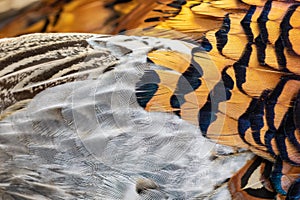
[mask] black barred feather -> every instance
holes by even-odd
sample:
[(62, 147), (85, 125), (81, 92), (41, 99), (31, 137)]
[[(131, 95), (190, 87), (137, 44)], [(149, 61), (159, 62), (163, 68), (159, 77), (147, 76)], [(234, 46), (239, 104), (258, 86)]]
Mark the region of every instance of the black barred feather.
[[(0, 44), (2, 50), (8, 53), (1, 61), (6, 61), (14, 55), (23, 55), (24, 49), (19, 49), (10, 44), (21, 43), (32, 48), (50, 50), (41, 54), (37, 51), (32, 51), (29, 58), (20, 56), (16, 62), (6, 63), (7, 73), (1, 78), (5, 81), (7, 77), (24, 72), (24, 76), (12, 76), (11, 81), (1, 85), (3, 96), (6, 92), (11, 96), (6, 96), (4, 107), (2, 107), (0, 129), (2, 145), (0, 149), (3, 162), (0, 170), (6, 173), (1, 175), (0, 195), (4, 198), (21, 199), (48, 198), (53, 199), (120, 199), (135, 198), (139, 199), (186, 198), (203, 198), (208, 195), (215, 196), (215, 186), (232, 176), (232, 170), (236, 170), (253, 155), (246, 152), (232, 156), (234, 149), (214, 144), (201, 136), (199, 128), (173, 114), (174, 110), (169, 100), (175, 91), (182, 73), (167, 66), (172, 60), (168, 56), (157, 65), (154, 57), (171, 53), (188, 59), (183, 61), (182, 72), (188, 71), (193, 66), (188, 64), (193, 60), (199, 68), (210, 62), (205, 51), (192, 44), (180, 41), (150, 37), (114, 36), (91, 34), (34, 34), (10, 39), (1, 39)], [(184, 111), (181, 116), (185, 118), (196, 116), (200, 106), (195, 99), (196, 95), (205, 93), (203, 98), (210, 92), (208, 84), (215, 85), (219, 77), (213, 71), (205, 75), (207, 83), (203, 84), (192, 96), (185, 92)], [(210, 166), (224, 166), (222, 174), (217, 171), (211, 171)], [(58, 60), (45, 59), (54, 52), (61, 56)], [(213, 180), (213, 184), (208, 186), (206, 182), (200, 182), (202, 176)], [(17, 62), (26, 65), (23, 69), (13, 70)], [(146, 112), (145, 109), (149, 111), (159, 111), (171, 109), (169, 113), (155, 112)], [(220, 158), (211, 160), (211, 150)], [(78, 45), (67, 43), (72, 38), (76, 41)], [(85, 56), (84, 62), (76, 57)], [(65, 72), (70, 79), (64, 80)], [(224, 186), (220, 191), (227, 192)], [(22, 101), (23, 108), (18, 107)], [(233, 167), (228, 168), (224, 162)], [(38, 40), (40, 44), (33, 45)], [(26, 94), (18, 96), (19, 92)], [(65, 64), (72, 60), (70, 65)], [(44, 72), (44, 76), (38, 76)]]
[[(180, 0), (142, 1), (138, 0), (114, 1), (55, 1), (45, 0), (14, 15), (14, 20), (2, 22), (0, 29), (0, 37), (6, 37), (35, 32), (71, 32), (118, 33), (137, 36), (117, 36), (85, 34), (61, 34), (31, 35), (18, 38), (0, 40), (0, 74), (1, 120), (11, 119), (19, 113), (26, 112), (27, 105), (37, 95), (48, 88), (73, 82), (77, 83), (81, 81), (102, 79), (102, 84), (95, 86), (96, 101), (107, 101), (109, 105), (97, 105), (97, 122), (104, 128), (109, 126), (127, 130), (126, 134), (117, 135), (121, 138), (128, 137), (133, 126), (126, 123), (143, 124), (145, 129), (152, 122), (139, 120), (141, 110), (135, 110), (136, 106), (151, 115), (167, 116), (190, 123), (191, 128), (196, 126), (200, 134), (219, 144), (248, 149), (257, 155), (229, 180), (228, 187), (233, 199), (299, 199), (300, 149), (300, 47), (299, 43), (300, 25), (300, 1), (258, 0), (260, 1), (236, 0), (204, 1)], [(183, 198), (183, 194), (177, 196), (174, 188), (170, 190), (157, 187), (149, 188), (138, 188), (138, 195), (147, 195), (154, 198)], [(83, 108), (92, 102), (83, 100), (89, 96), (82, 89), (82, 96), (77, 99), (82, 109), (75, 107), (79, 121), (86, 119), (91, 110)], [(75, 120), (54, 109), (53, 116), (60, 117), (50, 122), (57, 123), (62, 117)], [(15, 198), (28, 198), (21, 189), (8, 195)], [(125, 104), (137, 112), (128, 116), (123, 113)], [(113, 155), (115, 146), (121, 145), (116, 142), (103, 152)], [(81, 133), (88, 135), (93, 131), (83, 123)], [(160, 149), (171, 138), (165, 138), (156, 144)], [(156, 121), (155, 130), (161, 130), (164, 117), (161, 121)], [(160, 178), (158, 184), (150, 180), (149, 185), (166, 185)], [(147, 161), (144, 167), (152, 167), (156, 163)], [(121, 198), (121, 194), (110, 194), (113, 199)], [(112, 122), (112, 116), (118, 116), (117, 125)], [(121, 159), (123, 154), (117, 151), (116, 160)], [(66, 104), (62, 103), (57, 110), (64, 110)], [(95, 17), (96, 10), (102, 13), (102, 17)], [(108, 187), (112, 187), (113, 183), (106, 179)], [(44, 125), (32, 125), (42, 129)], [(108, 143), (109, 138), (100, 142)], [(108, 100), (109, 97), (115, 97), (113, 101)], [(137, 143), (140, 147), (147, 143)], [(47, 131), (38, 129), (37, 133)], [(190, 192), (187, 197), (194, 197)], [(162, 38), (175, 39), (171, 41)], [(87, 141), (92, 144), (92, 138)], [(96, 120), (92, 117), (89, 121)]]
[(272, 163), (259, 157), (255, 157), (251, 160), (240, 170), (230, 179), (229, 183), (229, 187), (232, 192), (233, 199), (248, 199), (252, 200), (259, 199), (275, 199), (276, 193), (272, 188), (271, 184), (269, 181), (272, 169)]

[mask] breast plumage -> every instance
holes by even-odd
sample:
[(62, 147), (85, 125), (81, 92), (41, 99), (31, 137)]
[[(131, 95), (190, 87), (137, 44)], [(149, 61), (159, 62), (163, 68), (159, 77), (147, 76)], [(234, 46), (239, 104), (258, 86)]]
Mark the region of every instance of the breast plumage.
[[(1, 55), (1, 131), (3, 135), (3, 163), (4, 179), (3, 190), (7, 198), (31, 198), (35, 195), (47, 196), (49, 190), (53, 191), (48, 198), (62, 198), (137, 199), (141, 198), (166, 199), (221, 198), (222, 193), (235, 199), (298, 199), (300, 194), (299, 187), (299, 161), (300, 74), (298, 64), (299, 3), (282, 1), (152, 1), (108, 1), (100, 5), (90, 2), (91, 8), (102, 7), (106, 13), (115, 14), (114, 20), (90, 32), (121, 33), (115, 36), (92, 34), (34, 34), (0, 41)], [(40, 12), (47, 19), (40, 32), (66, 32), (59, 23), (72, 24), (63, 14), (77, 10), (81, 4), (74, 1), (52, 4), (46, 1), (52, 9), (61, 8), (54, 22), (49, 11)], [(32, 26), (26, 26), (18, 34), (31, 32)], [(256, 155), (242, 167), (251, 154), (247, 149)], [(234, 171), (240, 170), (233, 176), (226, 164), (231, 166)], [(15, 26), (13, 21), (2, 27)], [(35, 7), (24, 12), (32, 13)], [(37, 193), (38, 188), (45, 192)], [(28, 18), (17, 18), (22, 21)], [(213, 167), (220, 168), (218, 172)]]

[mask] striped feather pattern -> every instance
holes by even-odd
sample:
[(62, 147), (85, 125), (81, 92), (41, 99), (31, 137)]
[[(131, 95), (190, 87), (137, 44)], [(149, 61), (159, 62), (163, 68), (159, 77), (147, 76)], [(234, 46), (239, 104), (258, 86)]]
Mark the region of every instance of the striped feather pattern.
[[(214, 30), (207, 29), (203, 32), (199, 31), (197, 35), (204, 34), (213, 47), (209, 54), (221, 72), (222, 76), (221, 80), (225, 89), (226, 95), (217, 86), (205, 91), (214, 91), (207, 96), (206, 103), (200, 103), (199, 109), (195, 106), (194, 110), (198, 110), (198, 117), (193, 113), (194, 117), (186, 117), (185, 111), (191, 115), (190, 107), (186, 108), (187, 94), (194, 93), (201, 88), (202, 94), (197, 96), (203, 100), (203, 92), (207, 86), (201, 81), (208, 63), (199, 64), (199, 62), (195, 63), (193, 58), (190, 59), (191, 66), (180, 76), (186, 81), (181, 81), (180, 77), (171, 79), (178, 80), (175, 89), (169, 91), (169, 95), (165, 94), (161, 97), (159, 83), (157, 91), (147, 105), (143, 106), (148, 110), (151, 110), (152, 100), (157, 104), (160, 99), (163, 106), (166, 98), (170, 99), (168, 105), (161, 108), (163, 112), (166, 106), (166, 111), (171, 111), (185, 119), (194, 123), (198, 119), (198, 124), (204, 135), (223, 144), (249, 148), (255, 153), (274, 162), (278, 157), (296, 167), (297, 174), (299, 174), (299, 157), (300, 150), (298, 141), (299, 133), (295, 124), (295, 112), (299, 99), (300, 80), (297, 61), (299, 57), (295, 50), (298, 44), (290, 42), (293, 37), (289, 33), (298, 31), (296, 20), (298, 13), (298, 3), (286, 3), (274, 1), (267, 1), (245, 5), (246, 14), (240, 7), (230, 7), (235, 11), (217, 12), (217, 6), (212, 3), (201, 3), (197, 5), (193, 5), (191, 11), (197, 11), (193, 16), (202, 15), (223, 19), (222, 24)], [(278, 189), (279, 185), (284, 184), (284, 181), (274, 183), (278, 193), (286, 194), (287, 190)], [(175, 18), (164, 19), (160, 24), (174, 23), (180, 24)], [(184, 33), (193, 34), (199, 24), (195, 23), (193, 27)], [(226, 110), (219, 105), (226, 101)], [(215, 95), (216, 93), (223, 94), (223, 99)], [(191, 89), (181, 89), (183, 84)], [(220, 124), (224, 124), (222, 130), (218, 129)], [(156, 64), (163, 64), (156, 58)], [(228, 60), (218, 62), (218, 59)], [(182, 15), (186, 11), (182, 8)], [(158, 25), (152, 29), (162, 27)]]
[(117, 10), (123, 9), (129, 7), (126, 5), (118, 6), (118, 2), (122, 2), (124, 1), (106, 0), (101, 1), (95, 0), (41, 0), (37, 0), (34, 3), (18, 11), (15, 11), (11, 13), (3, 13), (2, 22), (0, 22), (0, 37), (10, 37), (25, 34), (39, 32), (96, 32), (107, 33), (112, 32), (116, 22), (116, 19), (123, 14)]
[[(119, 18), (109, 24), (110, 28), (104, 27), (102, 32), (157, 36), (199, 42), (198, 46), (191, 47), (186, 51), (180, 51), (175, 48), (153, 48), (146, 51), (148, 65), (157, 67), (147, 68), (135, 86), (137, 103), (147, 111), (172, 113), (198, 127), (203, 135), (221, 144), (248, 149), (265, 159), (251, 161), (229, 182), (237, 188), (231, 190), (233, 197), (241, 194), (240, 198), (263, 198), (254, 193), (248, 192), (235, 182), (253, 168), (254, 176), (258, 176), (257, 170), (264, 171), (267, 164), (269, 176), (263, 179), (271, 185), (265, 188), (273, 194), (278, 193), (277, 198), (284, 198), (297, 199), (299, 192), (297, 185), (299, 181), (300, 148), (299, 141), (299, 106), (300, 96), (299, 45), (297, 40), (299, 33), (299, 1), (277, 1), (273, 0), (251, 1), (169, 1), (165, 1), (130, 1), (123, 3), (118, 1), (108, 3), (105, 10), (118, 12)], [(1, 59), (3, 66), (0, 79), (4, 86), (0, 94), (4, 101), (1, 111), (2, 118), (19, 109), (38, 93), (48, 87), (71, 81), (95, 77), (110, 70), (121, 61), (116, 56), (100, 48), (93, 48), (86, 41), (91, 35), (78, 35), (76, 41), (72, 38), (52, 39), (33, 37), (42, 43), (37, 47), (32, 47), (35, 43), (23, 43), (18, 40), (10, 40), (23, 44), (15, 47), (8, 42), (3, 42), (4, 55)], [(59, 31), (69, 31), (51, 22), (51, 15), (45, 14), (47, 19), (40, 31), (52, 32)], [(128, 48), (110, 47), (102, 42), (95, 46), (117, 48), (118, 55), (126, 55), (132, 53)], [(69, 18), (61, 16), (76, 2), (70, 1), (64, 5), (55, 21)], [(28, 52), (19, 47), (24, 45), (37, 50)], [(103, 63), (100, 68), (95, 66), (99, 58)], [(96, 75), (91, 75), (90, 71), (96, 71)], [(50, 65), (50, 69), (45, 69), (45, 65)], [(85, 62), (84, 67), (79, 63)], [(274, 198), (266, 194), (265, 197)], [(236, 193), (239, 189), (244, 191)], [(248, 174), (248, 178), (253, 176)]]
[[(0, 125), (1, 140), (0, 157), (3, 163), (0, 167), (0, 192), (1, 198), (10, 199), (147, 199), (187, 199), (211, 197), (216, 198), (216, 186), (220, 194), (231, 196), (222, 183), (232, 176), (233, 171), (237, 170), (253, 155), (245, 151), (235, 155), (234, 149), (213, 143), (201, 136), (199, 128), (172, 114), (157, 112), (146, 112), (139, 104), (141, 90), (136, 91), (136, 87), (141, 87), (149, 75), (149, 85), (162, 78), (154, 79), (155, 73), (167, 76), (182, 76), (175, 70), (158, 65), (150, 61), (148, 55), (156, 51), (163, 52), (172, 51), (183, 57), (191, 57), (195, 45), (179, 41), (147, 37), (112, 36), (85, 34), (34, 34), (11, 39), (1, 39), (2, 49), (8, 52), (25, 52), (9, 45), (25, 41), (32, 45), (34, 41), (42, 41), (33, 46), (38, 49), (50, 50), (39, 55), (39, 51), (27, 52), (32, 54), (30, 62), (25, 57), (8, 65), (7, 69), (19, 62), (26, 65), (31, 64), (32, 66), (12, 72), (18, 74), (24, 70), (30, 72), (23, 80), (35, 80), (34, 84), (18, 85), (26, 81), (15, 82), (9, 89), (13, 98), (16, 90), (28, 92), (26, 99), (28, 103), (25, 107), (2, 117)], [(68, 57), (57, 59), (54, 65), (49, 54), (54, 52), (55, 45), (57, 53), (64, 50), (68, 52)], [(7, 106), (2, 113), (7, 113), (10, 108), (16, 106), (21, 100), (6, 101)], [(42, 63), (45, 77), (31, 76)], [(86, 56), (85, 61), (77, 59), (65, 68), (68, 59), (82, 55)], [(37, 85), (41, 85), (39, 94), (31, 93), (26, 89)], [(66, 83), (60, 81), (68, 68), (67, 76), (75, 77)], [(210, 169), (215, 168), (223, 165), (222, 172)], [(71, 37), (79, 46), (72, 47)], [(201, 180), (204, 176), (211, 184)], [(112, 58), (114, 66), (107, 61)], [(86, 69), (89, 65), (93, 66), (92, 70)], [(51, 60), (42, 60), (45, 56)], [(8, 83), (0, 87), (9, 87)], [(71, 71), (76, 66), (81, 68)], [(37, 55), (40, 59), (33, 60)], [(19, 53), (13, 53), (11, 58)], [(48, 77), (49, 72), (55, 72)], [(141, 96), (146, 98), (148, 93)], [(171, 61), (166, 59), (165, 63)]]
[[(47, 37), (36, 35), (29, 36), (24, 40), (15, 41), (10, 39), (5, 40), (1, 43), (1, 47), (3, 54), (1, 60), (1, 76), (0, 80), (1, 86), (1, 90), (0, 95), (3, 102), (1, 106), (1, 118), (13, 111), (19, 109), (20, 102), (26, 102), (26, 100), (33, 98), (36, 94), (48, 87), (76, 80), (85, 79), (90, 76), (92, 71), (95, 76), (100, 72), (104, 71), (116, 64), (117, 59), (106, 51), (91, 49), (86, 40), (92, 35), (82, 35), (78, 34), (78, 36), (58, 35)], [(101, 68), (95, 67), (96, 62), (101, 62)], [(29, 47), (31, 50), (27, 51)]]
[(229, 180), (229, 187), (233, 193), (233, 199), (274, 199), (276, 195), (269, 180), (272, 168), (272, 163), (259, 157), (255, 157), (255, 158), (251, 160)]

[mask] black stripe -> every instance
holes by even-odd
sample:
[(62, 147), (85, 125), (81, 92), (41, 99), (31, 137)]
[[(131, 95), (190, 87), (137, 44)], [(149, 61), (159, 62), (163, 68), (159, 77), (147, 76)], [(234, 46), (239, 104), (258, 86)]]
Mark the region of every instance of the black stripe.
[[(285, 115), (277, 132), (276, 133), (275, 138), (278, 149), (279, 150), (281, 159), (290, 163), (296, 165), (300, 166), (300, 163), (297, 163), (290, 159), (288, 155), (288, 151), (285, 140), (287, 137), (290, 141), (291, 138), (288, 138), (288, 136), (293, 136), (296, 129), (293, 117), (294, 117), (293, 112), (293, 107), (289, 107), (289, 108)], [(300, 153), (300, 149), (298, 145), (298, 148), (296, 147), (298, 150), (298, 153)], [(295, 142), (297, 141), (292, 141)]]
[(295, 4), (289, 7), (286, 14), (285, 15), (280, 25), (281, 33), (281, 35), (280, 36), (284, 44), (284, 45), (291, 53), (296, 54), (296, 52), (294, 52), (292, 45), (289, 39), (289, 31), (293, 28), (290, 23), (290, 20), (292, 16), (296, 10), (300, 5), (299, 3), (297, 4)]
[(48, 27), (50, 23), (50, 22), (49, 18), (46, 18), (45, 21), (44, 25), (41, 30), (40, 32), (42, 33), (46, 32)]
[(272, 182), (274, 188), (277, 192), (281, 194), (286, 195), (286, 193), (283, 189), (281, 183), (281, 179), (283, 175), (282, 173), (282, 169), (283, 165), (282, 160), (278, 157), (276, 160), (275, 164), (273, 165), (273, 169), (271, 173), (270, 179)]
[(265, 103), (264, 101), (267, 95), (268, 95), (268, 91), (264, 91), (259, 99), (253, 98), (250, 104), (245, 113), (240, 116), (238, 120), (238, 131), (240, 136), (244, 142), (250, 145), (251, 145), (245, 138), (245, 134), (248, 129), (251, 128), (252, 134), (253, 139), (254, 139), (256, 144), (262, 146), (264, 146), (263, 145), (260, 138), (260, 130), (264, 127), (264, 123), (263, 119), (264, 115), (264, 107)]
[(175, 3), (169, 3), (171, 4), (167, 4), (167, 6), (178, 9), (181, 9), (183, 7), (179, 4)]
[(260, 33), (255, 39), (255, 43), (257, 48), (257, 56), (258, 60), (261, 65), (265, 65), (265, 51), (267, 47), (268, 39), (268, 33), (267, 29), (266, 24), (268, 20), (268, 15), (271, 9), (272, 4), (272, 0), (268, 0), (266, 3), (260, 16), (257, 20)]
[(237, 62), (234, 63), (233, 66), (235, 74), (236, 80), (236, 84), (238, 89), (243, 93), (247, 95), (249, 95), (244, 90), (242, 86), (246, 81), (246, 76), (247, 68), (249, 64), (250, 57), (252, 52), (252, 48), (251, 43), (248, 43), (246, 46), (242, 55)]
[(56, 0), (53, 2), (51, 2), (50, 6), (53, 7), (59, 6), (61, 4), (59, 3), (66, 4), (72, 2), (72, 0)]
[(267, 179), (268, 179), (270, 178), (273, 167), (273, 163), (265, 159), (264, 158), (265, 166), (265, 167), (262, 173), (263, 177)]
[(226, 44), (227, 44), (228, 40), (228, 34), (230, 30), (230, 21), (229, 14), (226, 14), (223, 20), (223, 24), (221, 28), (215, 33), (215, 35), (217, 42), (217, 47), (218, 51), (222, 54), (222, 51)]
[[(289, 160), (286, 147), (285, 142), (285, 138), (286, 138), (284, 133), (281, 132), (284, 131), (284, 122), (279, 128), (275, 135), (275, 140), (279, 151), (280, 157), (284, 160), (294, 164), (294, 162), (290, 160)], [(285, 119), (284, 120), (285, 122)]]
[(220, 82), (218, 82), (209, 94), (209, 95), (206, 102), (203, 107), (199, 110), (198, 117), (199, 127), (203, 136), (206, 136), (208, 128), (212, 122), (216, 120), (216, 115), (218, 111), (218, 104), (222, 102), (230, 99), (232, 94), (231, 91), (232, 90), (234, 86), (234, 82), (230, 76), (225, 71), (229, 68), (227, 67), (222, 70), (222, 78)]
[(275, 50), (277, 58), (277, 61), (280, 68), (280, 70), (286, 71), (290, 71), (286, 68), (287, 63), (286, 58), (284, 54), (284, 49), (286, 46), (290, 53), (297, 54), (293, 51), (292, 46), (292, 45), (289, 39), (289, 31), (293, 28), (290, 24), (290, 19), (293, 14), (299, 6), (300, 4), (295, 4), (291, 6), (290, 6), (281, 23), (280, 24), (280, 35), (278, 39), (276, 40), (275, 45)]
[(267, 148), (268, 153), (270, 153), (274, 158), (276, 155), (274, 151), (272, 146), (271, 141), (275, 136), (276, 132), (276, 130), (274, 130), (268, 129), (265, 134), (264, 141), (265, 145)]
[(300, 198), (300, 178), (298, 178), (290, 187), (288, 191), (286, 200), (299, 200)]
[[(298, 94), (291, 102), (291, 106), (288, 111), (285, 117), (286, 121), (285, 126), (285, 135), (288, 139), (295, 147), (297, 149), (298, 149), (300, 153), (300, 141), (297, 141), (295, 134), (299, 134), (296, 131), (297, 127), (296, 126), (296, 120), (300, 120), (296, 118), (298, 117), (297, 113), (297, 109), (300, 107), (297, 108), (297, 104), (299, 104), (300, 97), (300, 93), (298, 93)], [(298, 166), (300, 164), (299, 162)], [(299, 113), (299, 110), (298, 111)]]
[[(272, 163), (268, 162), (270, 161), (265, 160), (260, 157), (256, 157), (256, 158), (252, 164), (250, 166), (246, 172), (241, 178), (241, 188), (243, 188), (248, 184), (248, 180), (249, 180), (252, 174), (256, 169), (260, 167), (262, 163), (265, 163), (266, 166), (269, 166), (264, 169), (263, 174), (267, 174), (271, 173), (266, 171), (268, 170), (271, 170)], [(268, 190), (264, 187), (257, 189), (247, 188), (243, 190), (248, 193), (250, 195), (257, 198), (272, 199), (274, 199), (276, 194), (276, 192), (272, 192)], [(269, 177), (264, 177), (267, 178)]]
[(55, 14), (54, 20), (52, 25), (55, 26), (58, 22), (60, 18), (62, 11), (63, 13), (63, 8), (58, 9), (60, 10)]
[(133, 0), (115, 0), (110, 3), (108, 3), (104, 6), (106, 7), (113, 8), (114, 5), (125, 3), (131, 2)]
[(246, 172), (241, 178), (241, 188), (243, 188), (247, 185), (248, 181), (252, 174), (261, 164), (263, 160), (261, 157), (256, 156), (255, 160), (254, 161), (249, 167)]
[[(103, 70), (103, 74), (104, 73), (108, 72), (112, 70), (117, 66), (113, 65), (110, 65), (112, 66), (109, 66)], [(64, 74), (64, 76), (65, 76), (65, 75)]]
[(251, 5), (246, 14), (241, 22), (241, 26), (242, 26), (245, 33), (247, 37), (248, 42), (252, 44), (253, 42), (254, 36), (252, 30), (250, 26), (252, 17), (256, 9), (256, 7), (257, 6)]
[(140, 106), (144, 108), (148, 105), (147, 104), (152, 98), (157, 91), (159, 86), (157, 85), (160, 83), (160, 79), (158, 75), (155, 71), (151, 70), (152, 71), (145, 71), (144, 75), (142, 77), (138, 83), (137, 81), (136, 88), (136, 93), (137, 101)]
[(183, 4), (184, 6), (186, 3), (186, 1), (184, 0), (176, 0), (171, 3), (167, 4), (167, 6), (178, 9), (181, 9)]
[(293, 105), (294, 109), (294, 116), (295, 124), (296, 128), (300, 131), (300, 91), (299, 91), (295, 100), (294, 107)]
[[(271, 140), (275, 137), (276, 142), (280, 142), (276, 140), (281, 140), (282, 140), (281, 135), (276, 136), (277, 135), (279, 130), (277, 130), (274, 124), (275, 114), (274, 110), (275, 106), (277, 103), (278, 99), (282, 92), (286, 83), (290, 80), (298, 80), (300, 77), (296, 75), (289, 75), (287, 76), (283, 76), (279, 82), (276, 86), (269, 94), (266, 99), (265, 108), (265, 112), (266, 112), (265, 116), (268, 127), (268, 130), (265, 135), (265, 144), (267, 148), (269, 153), (275, 156), (272, 145), (271, 144)], [(280, 124), (281, 129), (285, 127), (282, 123), (281, 126)], [(285, 154), (284, 150), (282, 153)], [(277, 139), (276, 138), (277, 136), (279, 138)]]
[(210, 52), (211, 51), (213, 47), (207, 38), (204, 36), (205, 37), (202, 37), (200, 42), (202, 49), (203, 47), (206, 52)]
[(266, 122), (268, 126), (268, 130), (266, 131), (265, 138), (265, 144), (269, 153), (274, 156), (276, 156), (271, 143), (271, 140), (275, 137), (277, 130), (274, 124), (275, 115), (275, 111), (274, 110), (277, 103), (278, 99), (282, 92), (285, 85), (288, 80), (287, 78), (282, 78), (276, 86), (269, 94), (267, 98), (266, 97), (265, 109), (266, 115), (265, 113)]
[(269, 129), (272, 130), (276, 130), (274, 123), (275, 113), (274, 109), (276, 104), (277, 104), (278, 99), (281, 94), (283, 90), (285, 85), (289, 79), (288, 77), (282, 77), (281, 79), (273, 90), (271, 91), (266, 100), (266, 121)]
[[(184, 96), (189, 93), (194, 91), (201, 86), (201, 82), (200, 77), (202, 77), (203, 73), (203, 71), (201, 67), (194, 59), (196, 53), (199, 52), (203, 52), (203, 48), (194, 47), (196, 48), (193, 48), (191, 53), (192, 55), (191, 63), (190, 65), (185, 72), (183, 72), (178, 81), (173, 95), (171, 96), (170, 101), (171, 106), (176, 109), (180, 109), (181, 105), (185, 102), (185, 100)], [(180, 116), (180, 112), (179, 110), (174, 112), (176, 115)]]
[(275, 46), (275, 51), (277, 60), (279, 67), (279, 69), (283, 71), (287, 71), (288, 73), (287, 67), (286, 69), (286, 65), (287, 63), (286, 58), (284, 54), (284, 40), (283, 42), (281, 34), (277, 40), (276, 39)]
[(153, 18), (148, 18), (143, 21), (145, 22), (158, 22), (162, 19), (159, 17), (151, 17)]

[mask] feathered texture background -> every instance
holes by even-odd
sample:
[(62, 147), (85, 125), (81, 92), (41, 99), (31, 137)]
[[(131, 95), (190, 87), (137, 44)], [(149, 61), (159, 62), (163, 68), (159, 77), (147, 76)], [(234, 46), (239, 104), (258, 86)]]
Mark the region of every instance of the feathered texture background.
[[(47, 0), (21, 2), (1, 0), (0, 37), (9, 37), (38, 32), (78, 32), (135, 35), (143, 37), (111, 36), (80, 34), (57, 34), (35, 35), (1, 40), (1, 79), (1, 122), (0, 126), (3, 154), (3, 185), (3, 199), (95, 199), (221, 199), (225, 197), (236, 199), (286, 199), (298, 199), (300, 194), (299, 188), (300, 160), (299, 114), (300, 110), (299, 44), (299, 3), (295, 1), (240, 1), (236, 0), (202, 1), (163, 0), (159, 1), (119, 0), (96, 1), (69, 0), (65, 1)], [(243, 167), (245, 161), (254, 155), (244, 150), (251, 150), (256, 156)], [(177, 39), (172, 41), (144, 36)], [(239, 172), (232, 176), (227, 187), (227, 180), (240, 168)]]
[[(34, 97), (26, 108), (3, 119), (0, 126), (2, 143), (1, 150), (2, 163), (1, 186), (3, 199), (117, 199), (217, 199), (224, 195), (230, 197), (223, 183), (252, 156), (248, 153), (234, 154), (235, 150), (229, 147), (217, 145), (202, 137), (197, 127), (182, 120), (178, 117), (167, 113), (147, 112), (138, 103), (136, 99), (136, 85), (143, 75), (145, 70), (160, 69), (171, 75), (177, 72), (147, 62), (147, 52), (154, 49), (164, 49), (175, 50), (184, 54), (191, 51), (191, 45), (174, 41), (151, 38), (139, 38), (122, 36), (110, 37), (103, 37), (83, 34), (81, 39), (88, 39), (89, 48), (85, 48), (87, 55), (85, 61), (77, 65), (94, 66), (90, 69), (81, 68), (74, 76), (88, 74), (87, 80), (68, 83), (48, 89)], [(40, 41), (50, 39), (45, 35), (34, 35), (19, 38), (28, 47), (34, 37)], [(19, 88), (19, 92), (24, 92), (50, 81), (54, 84), (58, 80), (51, 80), (32, 82), (23, 89)], [(143, 190), (144, 182), (155, 182), (155, 187), (139, 194), (135, 191)], [(113, 70), (102, 73), (113, 64)], [(35, 70), (47, 70), (44, 65)], [(80, 41), (80, 34), (73, 37)], [(109, 54), (111, 59), (101, 55)], [(22, 62), (26, 65), (26, 57)], [(70, 39), (73, 35), (66, 35)], [(57, 35), (52, 35), (52, 40)], [(83, 52), (77, 51), (77, 55)], [(46, 55), (40, 55), (40, 59)], [(33, 70), (29, 67), (27, 71)], [(7, 45), (12, 41), (8, 40)]]

